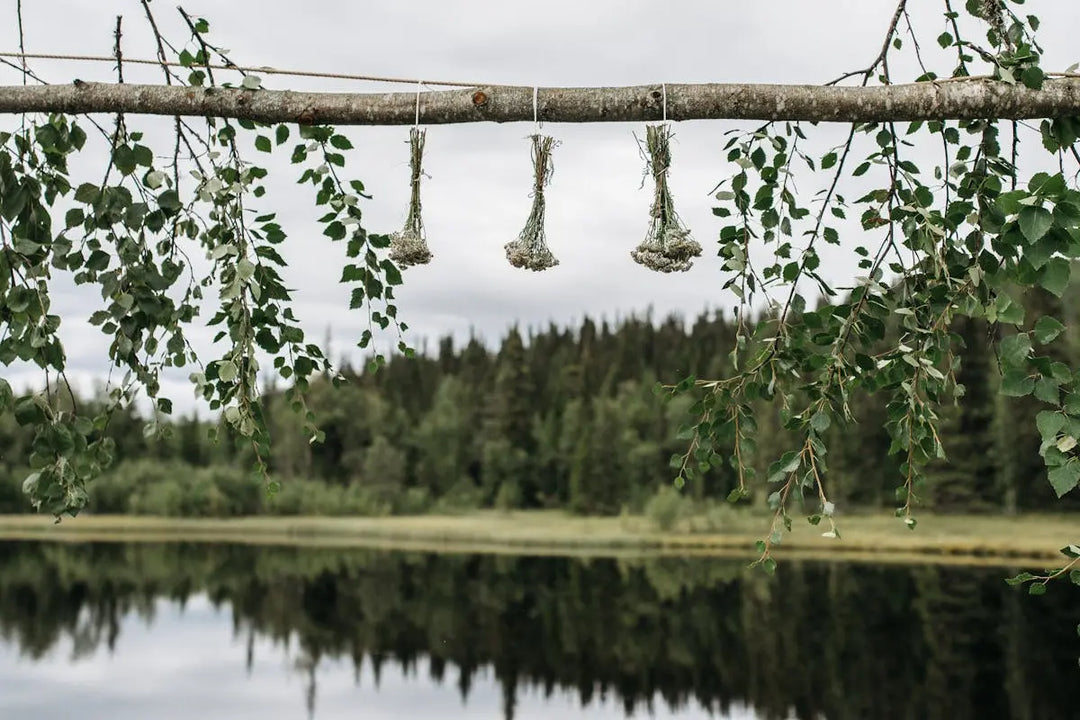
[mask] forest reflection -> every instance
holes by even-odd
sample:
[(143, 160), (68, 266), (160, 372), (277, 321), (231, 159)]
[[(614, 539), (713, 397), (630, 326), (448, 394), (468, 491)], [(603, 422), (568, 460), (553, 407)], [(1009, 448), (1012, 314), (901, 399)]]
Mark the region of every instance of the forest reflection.
[(65, 639), (78, 655), (123, 644), (120, 621), (131, 612), (152, 620), (156, 601), (203, 595), (232, 613), (234, 632), (248, 641), (248, 664), (254, 662), (255, 638), (293, 645), (309, 678), (308, 703), (317, 705), (316, 669), (323, 660), (344, 659), (379, 672), (390, 663), (410, 672), (423, 667), (435, 682), (455, 677), (464, 700), (479, 673), (492, 675), (502, 688), (504, 717), (511, 718), (522, 691), (575, 692), (583, 703), (603, 696), (617, 698), (628, 712), (646, 713), (655, 697), (675, 711), (693, 701), (717, 712), (750, 705), (761, 718), (921, 718), (1062, 718), (1074, 716), (1080, 702), (1077, 588), (1063, 583), (1038, 598), (1005, 585), (1006, 568), (783, 562), (775, 578), (745, 569), (745, 561), (698, 558), (595, 559), (403, 553), (382, 551), (185, 544), (68, 544), (0, 542), (0, 642), (15, 646), (25, 659), (41, 658)]

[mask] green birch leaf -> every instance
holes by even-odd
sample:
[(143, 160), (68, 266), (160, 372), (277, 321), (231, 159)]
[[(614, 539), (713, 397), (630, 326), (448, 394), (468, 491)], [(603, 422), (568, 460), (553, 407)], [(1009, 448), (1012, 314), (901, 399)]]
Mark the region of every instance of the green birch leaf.
[(810, 423), (812, 428), (819, 433), (825, 432), (831, 424), (831, 420), (828, 414), (823, 411), (817, 411), (811, 418)]
[(1043, 237), (1049, 230), (1053, 223), (1052, 213), (1043, 207), (1030, 206), (1020, 210), (1018, 221), (1022, 233), (1029, 243), (1034, 243)]
[(219, 379), (225, 382), (230, 382), (236, 379), (238, 370), (235, 364), (231, 361), (226, 360), (218, 364), (218, 375)]
[(1014, 325), (1020, 325), (1024, 323), (1025, 315), (1025, 311), (1022, 304), (1014, 301), (1009, 295), (1000, 294), (995, 303), (998, 321), (1004, 323)]
[(241, 280), (245, 281), (251, 278), (254, 274), (256, 268), (254, 264), (246, 258), (242, 258), (237, 265), (237, 275)]
[(1062, 296), (1070, 281), (1071, 270), (1069, 262), (1063, 258), (1053, 258), (1046, 265), (1040, 273), (1039, 284), (1044, 288), (1059, 298)]
[(1049, 481), (1058, 498), (1062, 497), (1071, 490), (1075, 488), (1080, 478), (1080, 461), (1071, 460), (1065, 464), (1051, 470), (1048, 474)]
[(1068, 421), (1066, 416), (1059, 412), (1046, 410), (1039, 412), (1036, 418), (1036, 423), (1041, 437), (1045, 440), (1052, 439), (1064, 428)]
[(1035, 378), (1028, 376), (1027, 371), (1017, 370), (1007, 371), (1002, 380), (1001, 389), (1001, 393), (1010, 397), (1021, 397), (1029, 395), (1033, 392), (1035, 385)]
[(1060, 404), (1060, 392), (1057, 384), (1051, 379), (1045, 377), (1037, 379), (1033, 392), (1034, 396), (1038, 399), (1046, 403), (1056, 406)]
[(1000, 349), (1001, 362), (1006, 366), (1014, 368), (1023, 366), (1026, 362), (1032, 351), (1032, 346), (1030, 336), (1026, 333), (1020, 333), (1007, 337), (1001, 342)]
[(1042, 316), (1036, 323), (1034, 327), (1034, 340), (1040, 344), (1046, 344), (1054, 340), (1066, 328), (1063, 324), (1055, 318), (1048, 316)]

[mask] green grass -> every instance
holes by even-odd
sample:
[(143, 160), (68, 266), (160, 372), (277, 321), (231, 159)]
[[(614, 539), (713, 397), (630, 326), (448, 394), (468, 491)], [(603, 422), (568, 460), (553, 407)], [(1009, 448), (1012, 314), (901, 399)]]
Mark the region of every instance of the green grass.
[[(754, 541), (766, 535), (770, 518), (756, 514), (729, 512), (711, 532), (690, 532), (686, 522), (671, 532), (659, 532), (643, 516), (579, 517), (556, 511), (477, 512), (451, 516), (430, 515), (380, 518), (260, 517), (229, 519), (190, 519), (126, 516), (82, 516), (56, 524), (47, 516), (0, 516), (0, 539), (42, 539), (72, 541), (180, 541), (382, 547), (457, 552), (507, 552), (529, 554), (621, 555), (626, 554), (745, 555), (752, 558)], [(1059, 557), (1058, 548), (1077, 539), (1080, 517), (1064, 515), (956, 516), (922, 514), (914, 531), (890, 515), (861, 515), (838, 519), (839, 539), (821, 537), (822, 529), (799, 520), (774, 553), (779, 557), (802, 556), (906, 562), (974, 562), (1000, 564), (1006, 561), (1044, 562)]]

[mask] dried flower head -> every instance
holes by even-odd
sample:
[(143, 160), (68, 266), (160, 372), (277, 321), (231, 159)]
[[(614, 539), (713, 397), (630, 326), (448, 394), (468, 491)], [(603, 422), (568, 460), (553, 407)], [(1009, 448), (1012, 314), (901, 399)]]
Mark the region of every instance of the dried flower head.
[(389, 256), (392, 261), (404, 267), (428, 263), (433, 257), (423, 236), (422, 224), (417, 223), (418, 228), (408, 227), (391, 235)]

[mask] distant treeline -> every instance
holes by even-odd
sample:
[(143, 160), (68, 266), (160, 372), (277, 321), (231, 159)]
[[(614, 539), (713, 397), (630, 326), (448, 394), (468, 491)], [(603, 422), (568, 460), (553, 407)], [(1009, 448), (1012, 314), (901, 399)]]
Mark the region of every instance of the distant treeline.
[[(456, 510), (479, 507), (564, 508), (580, 513), (638, 512), (674, 476), (668, 459), (687, 448), (677, 431), (688, 419), (689, 397), (668, 400), (654, 391), (657, 382), (674, 383), (686, 376), (721, 377), (728, 375), (735, 328), (729, 315), (705, 313), (688, 324), (678, 318), (631, 317), (612, 323), (586, 319), (576, 329), (509, 330), (495, 351), (477, 338), (457, 348), (450, 338), (413, 357), (394, 356), (380, 371), (342, 369), (348, 383), (337, 388), (325, 377), (314, 382), (308, 401), (326, 437), (322, 444), (309, 444), (279, 387), (268, 387), (263, 401), (273, 437), (272, 471), (282, 490), (270, 499), (251, 475), (251, 452), (222, 428), (220, 442), (206, 437), (211, 423), (192, 417), (176, 419), (164, 440), (144, 437), (144, 421), (130, 410), (117, 413), (108, 427), (117, 442), (116, 466), (91, 486), (90, 512), (221, 516), (260, 513), (374, 514)], [(984, 512), (1080, 508), (1077, 498), (1055, 499), (1039, 454), (1035, 414), (1046, 407), (1034, 399), (1001, 398), (994, 344), (1008, 329), (961, 318), (953, 328), (965, 394), (946, 410), (939, 430), (950, 460), (931, 470), (931, 485), (920, 494), (923, 506), (949, 511)], [(900, 475), (884, 429), (886, 397), (861, 393), (850, 399), (856, 424), (832, 424), (828, 481), (831, 499), (840, 506), (892, 507)], [(7, 415), (0, 418), (0, 512), (28, 511), (21, 489), (31, 438)], [(1062, 318), (1070, 330), (1045, 352), (1076, 367), (1079, 353), (1071, 302), (1043, 293), (1026, 296), (1028, 325), (1046, 313)], [(799, 441), (783, 430), (776, 408), (761, 406), (755, 464), (762, 470)], [(693, 499), (724, 498), (737, 483), (735, 471), (724, 465), (682, 491)], [(889, 328), (881, 350), (897, 344), (893, 328)], [(768, 490), (758, 492), (751, 502), (762, 502)]]

